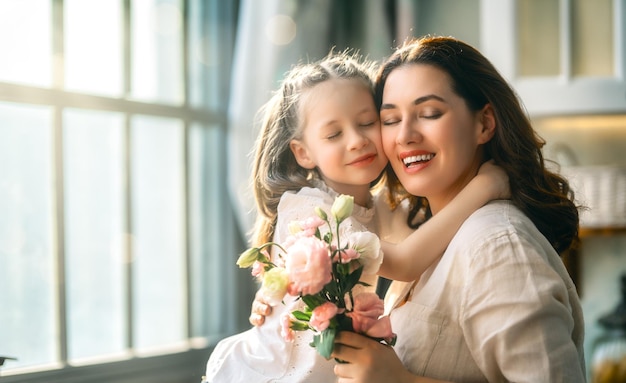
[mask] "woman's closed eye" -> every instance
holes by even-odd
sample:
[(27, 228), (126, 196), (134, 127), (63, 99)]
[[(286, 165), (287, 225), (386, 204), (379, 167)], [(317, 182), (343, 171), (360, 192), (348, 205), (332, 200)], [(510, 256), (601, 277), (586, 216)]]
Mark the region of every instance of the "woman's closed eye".
[(436, 119), (442, 116), (443, 112), (437, 107), (429, 106), (425, 106), (421, 108), (417, 111), (418, 117), (418, 118), (431, 119)]
[(389, 119), (384, 119), (382, 120), (382, 124), (385, 126), (391, 126), (397, 124), (401, 121), (401, 119), (393, 118), (387, 118)]
[(439, 118), (444, 114), (440, 112), (427, 112), (429, 113), (424, 113), (419, 115), (419, 118), (430, 119), (437, 119)]

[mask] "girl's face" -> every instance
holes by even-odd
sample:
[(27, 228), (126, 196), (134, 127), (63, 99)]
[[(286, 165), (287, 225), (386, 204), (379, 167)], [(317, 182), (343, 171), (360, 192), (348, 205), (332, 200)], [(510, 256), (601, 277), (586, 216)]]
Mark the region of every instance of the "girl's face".
[(431, 65), (410, 64), (396, 68), (390, 73), (384, 86), (381, 109), (382, 135), (384, 150), (395, 172), (405, 189), (413, 195), (426, 197), (434, 214), (442, 208), (475, 176), (482, 161), (482, 152), (481, 145), (489, 140), (493, 135), (494, 125), (493, 114), (489, 104), (479, 112), (474, 112), (469, 109), (464, 99), (457, 95), (451, 88), (451, 80), (447, 73)]
[(303, 130), (303, 139), (291, 141), (290, 146), (299, 165), (309, 169), (317, 168), (326, 184), (338, 193), (353, 195), (356, 203), (365, 204), (369, 198), (369, 184), (379, 176), (387, 163), (382, 147), (380, 132), (380, 120), (371, 91), (358, 80), (333, 79), (319, 84), (305, 94), (302, 100)]

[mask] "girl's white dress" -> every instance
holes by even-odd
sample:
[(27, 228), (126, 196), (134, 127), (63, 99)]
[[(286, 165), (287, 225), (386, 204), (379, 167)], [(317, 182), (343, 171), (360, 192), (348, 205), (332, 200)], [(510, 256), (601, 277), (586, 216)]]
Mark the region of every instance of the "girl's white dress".
[[(210, 383), (222, 383), (245, 382), (262, 383), (267, 382), (312, 383), (335, 382), (336, 378), (333, 372), (334, 360), (327, 360), (320, 356), (314, 348), (309, 345), (313, 337), (313, 331), (297, 331), (294, 342), (287, 342), (282, 338), (280, 320), (283, 313), (294, 310), (301, 302), (292, 297), (286, 297), (284, 303), (274, 307), (271, 315), (267, 317), (263, 325), (221, 340), (216, 346), (208, 361), (206, 371), (206, 381)], [(315, 216), (315, 207), (320, 207), (330, 214), (330, 208), (338, 194), (321, 182), (317, 182), (314, 188), (305, 187), (296, 193), (288, 192), (283, 195), (278, 206), (278, 220), (273, 242), (283, 243), (289, 234), (288, 224), (293, 221), (298, 221)], [(396, 213), (391, 213), (382, 199), (374, 197), (370, 209), (355, 205), (352, 216), (341, 224), (342, 230), (362, 231), (367, 230), (379, 234), (381, 240), (391, 241), (403, 238), (411, 231), (405, 223), (406, 212), (399, 208)], [(361, 279), (372, 285), (369, 289), (375, 290), (377, 277), (372, 274)]]

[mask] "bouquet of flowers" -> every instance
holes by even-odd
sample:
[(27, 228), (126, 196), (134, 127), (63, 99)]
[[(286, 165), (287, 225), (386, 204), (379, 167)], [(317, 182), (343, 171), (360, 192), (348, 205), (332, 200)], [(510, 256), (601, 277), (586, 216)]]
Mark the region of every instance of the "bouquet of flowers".
[[(369, 231), (341, 233), (340, 224), (352, 214), (354, 204), (352, 196), (339, 195), (331, 206), (331, 218), (319, 207), (315, 209), (317, 216), (298, 222), (292, 222), (289, 227), (291, 235), (283, 245), (271, 242), (247, 250), (236, 260), (240, 268), (252, 267), (252, 274), (261, 279), (261, 294), (270, 305), (275, 305), (283, 301), (286, 294), (298, 297), (304, 302), (303, 308), (286, 314), (281, 320), (283, 337), (288, 341), (294, 340), (294, 331), (311, 330), (315, 332), (312, 345), (324, 358), (329, 359), (337, 332), (344, 330), (355, 331), (391, 345), (395, 344), (396, 335), (392, 332), (389, 318), (382, 315), (384, 310), (383, 301), (373, 292), (354, 292), (357, 285), (369, 286), (360, 280), (363, 273), (375, 274), (382, 261), (379, 237)], [(267, 249), (275, 245), (279, 250), (277, 260), (273, 263)], [(321, 229), (328, 226), (328, 231), (322, 235)], [(331, 222), (334, 218), (334, 228)]]

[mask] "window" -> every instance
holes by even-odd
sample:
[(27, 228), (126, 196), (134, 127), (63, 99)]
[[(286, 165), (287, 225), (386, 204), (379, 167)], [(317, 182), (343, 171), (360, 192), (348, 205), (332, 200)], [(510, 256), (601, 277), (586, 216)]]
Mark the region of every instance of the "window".
[(227, 304), (237, 291), (232, 261), (241, 246), (225, 186), (226, 108), (225, 99), (234, 42), (236, 3), (217, 0), (8, 0), (0, 3), (0, 172), (0, 356), (15, 357), (0, 368), (2, 382), (56, 381), (125, 382), (199, 382), (213, 342), (238, 328), (236, 308)]

